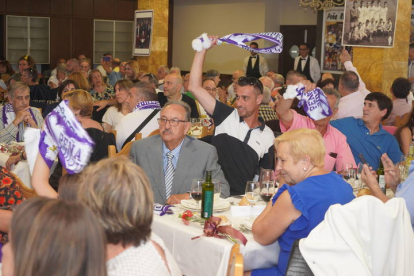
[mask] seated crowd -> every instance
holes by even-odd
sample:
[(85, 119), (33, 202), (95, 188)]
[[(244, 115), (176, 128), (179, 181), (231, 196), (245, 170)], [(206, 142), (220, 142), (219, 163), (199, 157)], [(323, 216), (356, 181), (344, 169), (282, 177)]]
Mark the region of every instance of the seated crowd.
[[(285, 275), (293, 242), (306, 237), (320, 223), (331, 205), (350, 203), (354, 198), (352, 187), (339, 174), (347, 164), (357, 169), (359, 163), (369, 163), (363, 166), (362, 178), (374, 195), (384, 202), (388, 201), (371, 170), (377, 170), (383, 163), (387, 183), (398, 198), (404, 198), (414, 226), (414, 173), (401, 184), (398, 164), (408, 153), (414, 130), (414, 114), (409, 97), (411, 86), (407, 78), (397, 78), (390, 89), (392, 100), (383, 93), (368, 91), (345, 48), (340, 57), (347, 71), (336, 81), (331, 74), (324, 74), (318, 84), (311, 83), (303, 74), (293, 70), (282, 76), (274, 71), (260, 72), (261, 78), (251, 77), (243, 70), (236, 70), (228, 87), (222, 87), (218, 70), (202, 71), (208, 49), (195, 53), (191, 71), (183, 75), (178, 67), (159, 66), (155, 75), (141, 70), (136, 60), (122, 61), (107, 53), (95, 70), (90, 59), (83, 55), (67, 60), (59, 59), (49, 78), (39, 82), (34, 59), (27, 55), (19, 59), (17, 72), (13, 71), (8, 61), (0, 61), (1, 81), (7, 89), (7, 100), (0, 109), (0, 143), (23, 142), (27, 128), (43, 129), (48, 118), (60, 104), (66, 103), (70, 114), (93, 142), (88, 164), (78, 174), (65, 174), (67, 164), (61, 159), (53, 172), (42, 155), (38, 153), (32, 175), (32, 185), (38, 196), (27, 200), (19, 192), (18, 182), (10, 172), (15, 164), (28, 158), (27, 152), (10, 156), (0, 174), (0, 201), (0, 245), (9, 241), (3, 248), (3, 275), (182, 275), (181, 271), (162, 239), (151, 231), (154, 204), (177, 204), (189, 198), (193, 179), (205, 179), (205, 171), (212, 171), (212, 177), (221, 182), (221, 197), (244, 195), (246, 181), (257, 180), (261, 169), (273, 169), (281, 187), (253, 224), (253, 237), (259, 244), (268, 245), (278, 240), (281, 250), (277, 267), (254, 270), (251, 275)], [(297, 100), (283, 98), (287, 85), (305, 85), (305, 93), (320, 86), (333, 113), (323, 119), (313, 120), (297, 104)], [(189, 136), (192, 118), (209, 120), (214, 131), (211, 136), (197, 137)], [(130, 144), (129, 156), (108, 157), (108, 146), (115, 146), (119, 153)], [(49, 103), (40, 109), (33, 106), (42, 101)], [(134, 142), (139, 133), (142, 138)]]

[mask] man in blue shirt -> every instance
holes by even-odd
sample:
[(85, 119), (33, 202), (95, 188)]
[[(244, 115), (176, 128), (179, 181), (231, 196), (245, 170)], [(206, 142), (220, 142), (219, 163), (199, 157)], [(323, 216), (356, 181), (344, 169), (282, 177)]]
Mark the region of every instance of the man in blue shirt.
[(384, 94), (379, 92), (375, 92), (367, 95), (364, 101), (363, 114), (362, 120), (351, 117), (331, 121), (331, 125), (339, 130), (347, 137), (347, 141), (350, 147), (357, 165), (360, 161), (361, 163), (360, 154), (362, 153), (369, 165), (375, 170), (379, 167), (381, 157), (385, 152), (394, 163), (399, 162), (402, 155), (397, 141), (394, 136), (383, 129), (380, 123), (388, 117), (392, 110), (392, 101)]
[[(409, 213), (411, 218), (411, 222), (414, 229), (414, 173), (411, 173), (406, 180), (402, 183), (400, 183), (400, 174), (398, 169), (385, 153), (381, 157), (384, 167), (386, 184), (388, 184), (394, 193), (396, 197), (404, 198)], [(375, 176), (369, 170), (368, 166), (364, 166), (364, 168), (361, 174), (362, 179), (366, 185), (371, 189), (372, 195), (378, 198), (385, 203), (390, 199), (381, 191), (378, 182)]]

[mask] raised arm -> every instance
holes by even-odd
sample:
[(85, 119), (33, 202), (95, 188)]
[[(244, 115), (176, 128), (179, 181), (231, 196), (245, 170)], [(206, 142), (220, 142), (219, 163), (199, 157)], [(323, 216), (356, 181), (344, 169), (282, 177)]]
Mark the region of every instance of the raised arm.
[(359, 79), (359, 91), (365, 92), (365, 91), (369, 93), (370, 91), (367, 90), (366, 86), (358, 72), (356, 67), (354, 67), (352, 61), (351, 62), (351, 57), (348, 51), (347, 51), (344, 46), (340, 56), (341, 63), (343, 64), (347, 71), (351, 71), (357, 74), (357, 75)]
[(35, 164), (31, 180), (32, 181), (32, 185), (38, 195), (53, 198), (57, 198), (57, 194), (55, 190), (50, 186), (49, 182), (49, 178), (50, 170), (48, 166), (41, 155), (38, 153)]
[[(189, 90), (198, 101), (208, 114), (213, 114), (215, 107), (216, 103), (216, 99), (213, 98), (202, 86), (202, 69), (204, 61), (206, 54), (207, 50), (203, 50), (200, 52), (196, 52), (191, 69), (189, 83)], [(217, 39), (218, 38), (214, 38), (213, 45), (216, 43)]]
[(281, 123), (288, 129), (290, 128), (293, 122), (294, 117), (293, 113), (290, 109), (293, 102), (293, 99), (284, 99), (282, 96), (276, 105), (276, 112), (278, 116)]

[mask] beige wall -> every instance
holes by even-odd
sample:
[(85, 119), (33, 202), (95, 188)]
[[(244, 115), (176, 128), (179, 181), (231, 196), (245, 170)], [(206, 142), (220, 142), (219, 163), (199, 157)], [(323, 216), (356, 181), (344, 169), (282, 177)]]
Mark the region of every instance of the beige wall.
[[(304, 11), (300, 9), (298, 0), (212, 0), (199, 0), (195, 1), (181, 0), (175, 0), (174, 5), (173, 46), (173, 66), (177, 66), (186, 71), (190, 70), (194, 52), (191, 47), (191, 41), (202, 33), (205, 32), (222, 36), (232, 33), (241, 32), (261, 32), (280, 31), (280, 25), (316, 25), (317, 15), (311, 11)], [(204, 71), (214, 68), (218, 70), (222, 73), (230, 74), (238, 69), (242, 69), (243, 60), (248, 54), (248, 52), (231, 45), (224, 45), (211, 50), (208, 54), (204, 68)], [(277, 70), (278, 54), (265, 55), (269, 64), (269, 68)], [(258, 45), (268, 47), (268, 44), (260, 41)]]

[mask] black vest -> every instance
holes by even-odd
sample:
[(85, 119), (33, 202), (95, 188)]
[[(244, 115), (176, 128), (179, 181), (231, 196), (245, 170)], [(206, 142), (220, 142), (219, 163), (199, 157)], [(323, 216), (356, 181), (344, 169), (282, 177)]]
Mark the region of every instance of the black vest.
[(249, 59), (246, 71), (246, 76), (249, 77), (253, 77), (260, 78), (261, 76), (259, 67), (260, 59), (259, 55), (256, 55), (256, 61), (254, 66), (252, 69), (252, 63), (251, 61), (252, 57), (249, 57)]
[(308, 56), (308, 58), (305, 64), (305, 68), (303, 70), (302, 67), (302, 63), (301, 58), (302, 60), (301, 56), (298, 63), (297, 70), (300, 74), (301, 73), (306, 76), (309, 81), (314, 82), (310, 74), (310, 56)]

